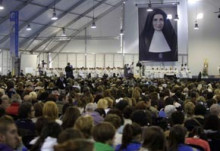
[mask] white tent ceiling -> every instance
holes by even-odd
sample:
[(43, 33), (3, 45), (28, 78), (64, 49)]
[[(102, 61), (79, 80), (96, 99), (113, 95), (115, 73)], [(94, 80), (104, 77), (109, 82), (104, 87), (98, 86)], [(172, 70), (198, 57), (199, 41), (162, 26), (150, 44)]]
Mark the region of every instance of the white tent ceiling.
[[(56, 48), (61, 44), (67, 43), (68, 42), (58, 41), (53, 37), (60, 36), (62, 33), (62, 28), (64, 27), (67, 35), (73, 38), (81, 33), (80, 32), (91, 25), (93, 16), (93, 9), (94, 11), (94, 16), (96, 21), (102, 18), (116, 8), (122, 5), (123, 1), (121, 0), (93, 0), (75, 0), (3, 0), (3, 4), (5, 9), (0, 11), (0, 49), (9, 49), (10, 39), (9, 35), (10, 33), (10, 25), (9, 16), (10, 12), (15, 10), (19, 11), (19, 44), (20, 50), (30, 51), (31, 52), (44, 50), (48, 50), (48, 52)], [(54, 21), (51, 20), (54, 5), (55, 3), (56, 13), (58, 17), (58, 20)], [(26, 27), (30, 23), (32, 30), (27, 32)]]

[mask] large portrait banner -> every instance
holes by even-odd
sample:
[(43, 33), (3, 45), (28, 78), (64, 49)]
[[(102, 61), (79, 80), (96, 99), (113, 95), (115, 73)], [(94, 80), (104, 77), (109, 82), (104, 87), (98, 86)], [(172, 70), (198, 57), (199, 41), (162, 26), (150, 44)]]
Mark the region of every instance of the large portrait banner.
[(177, 14), (177, 7), (175, 6), (165, 6), (167, 7), (153, 8), (153, 11), (149, 12), (146, 11), (146, 8), (138, 8), (138, 12), (139, 32), (139, 60), (142, 61), (155, 61), (159, 62), (168, 61), (178, 61), (178, 56), (177, 35), (177, 23), (174, 19)]

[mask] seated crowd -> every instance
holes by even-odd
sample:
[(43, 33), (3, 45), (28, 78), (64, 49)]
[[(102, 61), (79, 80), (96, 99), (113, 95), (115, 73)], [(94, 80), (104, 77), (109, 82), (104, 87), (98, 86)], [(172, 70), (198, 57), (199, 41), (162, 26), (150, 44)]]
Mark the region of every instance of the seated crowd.
[(143, 79), (110, 77), (78, 79), (66, 79), (62, 73), (60, 77), (27, 76), (19, 77), (12, 77), (2, 76), (0, 79), (0, 151), (88, 151), (220, 151), (220, 82), (193, 81), (174, 79)]

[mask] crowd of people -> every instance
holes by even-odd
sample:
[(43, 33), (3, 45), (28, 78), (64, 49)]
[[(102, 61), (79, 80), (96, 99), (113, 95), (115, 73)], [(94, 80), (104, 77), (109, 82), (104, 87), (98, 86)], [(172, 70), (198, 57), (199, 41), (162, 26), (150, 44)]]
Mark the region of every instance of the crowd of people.
[(194, 81), (175, 79), (152, 79), (127, 77), (108, 77), (96, 78), (88, 77), (84, 79), (80, 78), (73, 79), (61, 73), (59, 77), (53, 76), (52, 77), (27, 75), (18, 77), (1, 76), (0, 81), (0, 151), (27, 151), (25, 150), (35, 151), (140, 151), (220, 151), (220, 82)]

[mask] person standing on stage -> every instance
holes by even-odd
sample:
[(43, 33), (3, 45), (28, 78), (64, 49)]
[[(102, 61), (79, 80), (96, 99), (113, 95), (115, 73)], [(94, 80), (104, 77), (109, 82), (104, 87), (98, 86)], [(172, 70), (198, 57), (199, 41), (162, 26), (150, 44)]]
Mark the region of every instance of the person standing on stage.
[(134, 75), (134, 62), (132, 62), (129, 68), (128, 73), (129, 77), (133, 77)]
[(69, 78), (73, 78), (73, 70), (72, 65), (69, 64), (71, 63), (67, 63), (67, 66), (65, 67), (66, 77)]

